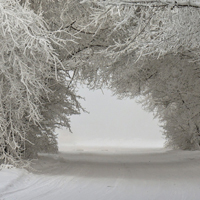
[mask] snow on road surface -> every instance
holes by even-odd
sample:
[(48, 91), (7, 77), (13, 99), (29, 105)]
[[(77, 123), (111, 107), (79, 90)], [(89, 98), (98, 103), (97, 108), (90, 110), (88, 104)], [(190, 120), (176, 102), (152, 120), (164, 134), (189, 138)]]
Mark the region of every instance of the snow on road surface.
[(195, 151), (191, 152), (187, 151), (180, 151), (159, 149), (143, 150), (132, 149), (127, 150), (105, 149), (97, 151), (87, 151), (83, 149), (78, 149), (74, 151), (61, 152), (57, 155), (40, 155), (39, 159), (35, 161), (34, 167), (35, 171), (30, 172), (20, 169), (4, 169), (0, 171), (0, 200), (170, 200), (200, 200), (200, 151)]

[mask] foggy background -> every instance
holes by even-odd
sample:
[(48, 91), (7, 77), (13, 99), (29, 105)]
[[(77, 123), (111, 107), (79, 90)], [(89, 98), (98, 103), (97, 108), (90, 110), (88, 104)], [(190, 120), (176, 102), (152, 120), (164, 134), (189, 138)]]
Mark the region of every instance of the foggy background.
[(162, 129), (158, 125), (159, 123), (157, 119), (153, 119), (153, 114), (148, 112), (144, 111), (141, 105), (136, 103), (133, 99), (129, 99), (119, 100), (116, 96), (112, 96), (111, 92), (107, 90), (102, 90), (104, 91), (98, 90), (92, 91), (85, 88), (80, 87), (78, 93), (80, 95), (86, 99), (81, 101), (82, 106), (90, 113), (82, 113), (81, 115), (71, 116), (71, 125), (72, 133), (65, 129), (57, 130), (59, 146), (59, 150), (63, 151), (67, 147), (77, 147), (81, 146), (102, 147), (104, 146), (109, 147), (126, 147), (130, 148), (133, 147), (140, 148), (159, 147), (163, 147), (164, 141), (164, 136), (162, 136)]

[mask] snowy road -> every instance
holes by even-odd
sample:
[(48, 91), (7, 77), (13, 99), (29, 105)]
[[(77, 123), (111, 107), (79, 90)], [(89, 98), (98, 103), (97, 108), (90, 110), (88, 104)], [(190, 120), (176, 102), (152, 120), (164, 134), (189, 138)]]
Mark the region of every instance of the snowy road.
[(24, 170), (14, 169), (9, 170), (7, 169), (0, 171), (0, 200), (90, 200), (166, 200), (200, 200), (200, 152), (176, 151), (168, 151), (161, 149), (155, 150), (138, 150), (116, 151), (88, 152), (81, 151), (60, 153), (57, 155), (42, 155), (36, 162), (34, 166), (37, 171), (29, 173)]

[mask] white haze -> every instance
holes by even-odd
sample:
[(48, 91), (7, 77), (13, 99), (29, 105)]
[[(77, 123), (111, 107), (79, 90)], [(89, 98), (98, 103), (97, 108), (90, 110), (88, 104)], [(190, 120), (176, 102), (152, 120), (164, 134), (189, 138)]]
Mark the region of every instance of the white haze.
[(133, 99), (129, 99), (119, 100), (116, 96), (112, 96), (111, 92), (107, 90), (102, 90), (90, 91), (86, 88), (80, 88), (78, 93), (83, 97), (85, 97), (85, 101), (81, 100), (83, 107), (90, 113), (82, 113), (81, 115), (73, 116), (71, 118), (71, 125), (72, 133), (65, 129), (56, 131), (58, 132), (59, 149), (62, 151), (68, 147), (85, 146), (102, 147), (100, 146), (121, 147), (141, 147), (145, 148), (154, 147), (163, 147), (164, 139), (162, 135), (162, 129), (157, 125), (159, 124), (157, 119), (153, 119), (153, 114), (147, 112), (143, 110), (141, 105), (136, 103)]

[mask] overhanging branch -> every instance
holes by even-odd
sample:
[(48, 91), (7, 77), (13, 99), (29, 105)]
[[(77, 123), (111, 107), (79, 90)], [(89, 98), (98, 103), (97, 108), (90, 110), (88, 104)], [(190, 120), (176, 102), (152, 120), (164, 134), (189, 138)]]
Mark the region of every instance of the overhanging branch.
[[(128, 4), (126, 5), (135, 4), (154, 4), (165, 5), (182, 6), (187, 6), (196, 7), (200, 7), (200, 0), (105, 0), (107, 1), (103, 0), (102, 1), (96, 0), (95, 2), (102, 4), (113, 5), (117, 5)], [(92, 0), (85, 0), (81, 2), (89, 2)]]

